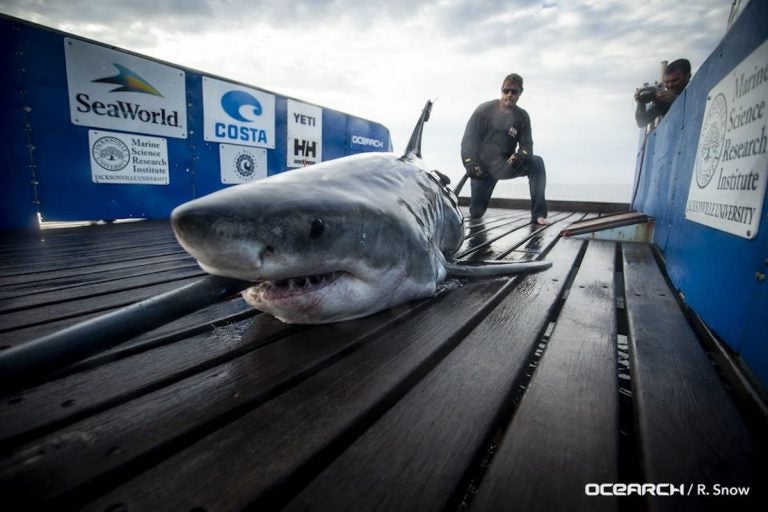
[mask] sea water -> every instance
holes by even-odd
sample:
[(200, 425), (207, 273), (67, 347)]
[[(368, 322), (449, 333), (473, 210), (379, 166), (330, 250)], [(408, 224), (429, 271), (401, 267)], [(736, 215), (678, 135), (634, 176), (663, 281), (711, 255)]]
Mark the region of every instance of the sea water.
[[(548, 182), (546, 190), (546, 199), (552, 200), (626, 203), (630, 202), (633, 189), (632, 183), (566, 183)], [(530, 199), (527, 179), (514, 179), (512, 180), (502, 180), (498, 182), (492, 196), (498, 198)], [(469, 197), (470, 193), (469, 183), (467, 183), (461, 192), (461, 197)]]

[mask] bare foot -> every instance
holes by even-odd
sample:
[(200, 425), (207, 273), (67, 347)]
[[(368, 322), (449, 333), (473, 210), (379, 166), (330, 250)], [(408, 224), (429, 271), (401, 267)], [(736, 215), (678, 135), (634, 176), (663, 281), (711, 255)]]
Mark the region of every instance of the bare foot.
[(536, 224), (541, 225), (550, 225), (552, 222), (546, 218), (544, 217), (538, 217), (535, 221)]

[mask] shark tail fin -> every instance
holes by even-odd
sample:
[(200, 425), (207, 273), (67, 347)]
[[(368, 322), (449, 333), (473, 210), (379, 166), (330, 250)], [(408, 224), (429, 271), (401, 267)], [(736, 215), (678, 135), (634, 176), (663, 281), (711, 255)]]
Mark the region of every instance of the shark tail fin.
[(424, 125), (429, 119), (433, 103), (431, 100), (427, 100), (427, 101), (419, 119), (414, 129), (403, 156), (405, 158), (411, 155), (421, 158), (421, 148), (422, 136)]

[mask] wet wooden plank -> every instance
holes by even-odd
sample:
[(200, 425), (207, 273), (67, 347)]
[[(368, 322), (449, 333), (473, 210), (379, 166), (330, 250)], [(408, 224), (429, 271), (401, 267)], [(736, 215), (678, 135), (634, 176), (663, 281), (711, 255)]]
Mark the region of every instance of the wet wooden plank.
[(116, 223), (108, 225), (84, 226), (56, 229), (43, 229), (28, 236), (5, 237), (3, 247), (0, 253), (8, 254), (25, 252), (31, 249), (35, 251), (41, 248), (53, 251), (80, 251), (91, 248), (103, 251), (113, 247), (121, 247), (130, 248), (131, 244), (127, 241), (132, 238), (146, 240), (148, 244), (152, 244), (168, 240), (173, 240), (173, 234), (168, 228), (168, 222), (161, 220), (129, 223)]
[(117, 245), (132, 247), (126, 238), (140, 238), (152, 243), (159, 240), (173, 239), (173, 235), (169, 228), (168, 222), (163, 220), (143, 220), (136, 222), (89, 225), (78, 224), (71, 227), (61, 227), (53, 229), (44, 228), (33, 233), (21, 232), (5, 232), (0, 235), (0, 239), (3, 243), (0, 249), (0, 254), (7, 254), (27, 250), (32, 247), (35, 251), (42, 247), (48, 247), (52, 250), (80, 250), (84, 247), (96, 244), (101, 248)]
[(173, 321), (117, 346), (107, 350), (72, 366), (68, 371), (79, 371), (83, 369), (100, 365), (108, 361), (113, 360), (183, 339), (190, 336), (249, 318), (254, 317), (261, 313), (248, 305), (239, 295), (230, 299), (212, 305)]
[[(521, 371), (526, 371), (529, 356), (538, 343), (581, 247), (582, 242), (568, 241), (557, 245), (546, 257), (555, 264), (551, 270), (525, 277), (486, 319), (471, 333), (402, 400), (369, 429), (289, 503), (285, 510), (440, 510), (450, 505), (462, 488), (463, 477), (510, 404), (508, 400), (514, 383)], [(379, 458), (386, 453), (386, 464), (378, 464), (372, 471), (359, 471)]]
[(196, 264), (192, 258), (183, 253), (157, 257), (136, 259), (129, 262), (104, 264), (92, 266), (81, 273), (75, 273), (70, 270), (47, 272), (43, 274), (35, 274), (24, 282), (18, 282), (11, 284), (0, 285), (0, 301), (5, 299), (81, 287), (85, 285), (107, 282), (136, 276), (138, 274), (153, 273), (183, 268)]
[[(522, 243), (511, 246), (507, 244), (496, 246), (504, 252), (497, 254), (494, 259), (501, 260), (516, 260), (520, 259), (525, 260), (537, 258), (545, 248), (550, 247), (550, 244), (559, 240), (560, 236), (559, 231), (563, 222), (566, 222), (574, 218), (584, 218), (584, 214), (576, 213), (562, 217), (558, 220), (553, 220), (551, 225), (545, 227), (530, 225), (531, 234)], [(595, 214), (587, 214), (587, 216), (592, 216)]]
[(584, 494), (585, 484), (591, 482), (615, 482), (618, 472), (618, 400), (614, 279), (615, 244), (590, 242), (546, 349), (530, 384), (494, 457), (473, 504), (479, 510), (501, 510), (512, 504), (521, 510), (585, 510), (615, 510), (616, 502), (610, 498), (597, 500)]
[(129, 264), (133, 260), (145, 257), (156, 257), (171, 254), (183, 254), (175, 239), (168, 223), (159, 221), (103, 226), (91, 226), (74, 229), (42, 231), (37, 237), (27, 237), (11, 239), (4, 246), (0, 260), (0, 285), (21, 283), (36, 279), (58, 276), (67, 271), (74, 275), (90, 272), (91, 266), (119, 263)]
[(323, 325), (311, 329), (293, 328), (282, 339), (264, 344), (270, 325), (277, 322), (264, 314), (259, 320), (267, 324), (259, 326), (257, 322), (227, 332), (233, 337), (243, 330), (242, 336), (261, 346), (240, 356), (59, 429), (13, 449), (0, 465), (0, 480), (10, 483), (14, 494), (19, 495), (29, 507), (66, 503), (71, 504), (87, 501), (106, 487), (154, 465), (157, 461), (191, 444), (325, 367), (362, 344), (379, 331), (386, 329), (426, 306), (422, 303), (393, 309), (371, 317), (344, 323)]
[(462, 255), (468, 250), (491, 238), (507, 232), (525, 224), (529, 220), (525, 213), (521, 212), (514, 215), (498, 215), (488, 216), (478, 219), (465, 219), (465, 240), (463, 245), (459, 250), (457, 254)]
[(289, 488), (317, 463), (353, 439), (414, 384), (454, 347), (467, 332), (481, 321), (499, 300), (498, 293), (509, 281), (493, 280), (466, 285), (432, 302), (427, 311), (401, 322), (342, 359), (234, 422), (229, 424), (175, 456), (171, 457), (88, 506), (85, 510), (101, 510), (119, 503), (132, 509), (176, 510), (197, 508), (235, 510), (248, 506), (261, 507)]
[[(481, 230), (474, 236), (468, 240), (464, 247), (455, 256), (460, 259), (475, 260), (489, 259), (489, 255), (493, 254), (501, 257), (514, 249), (532, 237), (539, 231), (543, 229), (551, 229), (552, 225), (546, 228), (532, 224), (529, 217), (525, 216), (509, 225), (502, 225), (485, 231)], [(566, 217), (570, 214), (559, 214), (552, 217), (553, 223)], [(474, 228), (478, 228), (484, 224), (475, 224)]]
[(93, 283), (73, 286), (55, 290), (41, 291), (37, 293), (27, 293), (23, 295), (0, 300), (0, 315), (28, 309), (39, 308), (53, 305), (57, 310), (65, 303), (109, 295), (118, 290), (123, 291), (137, 289), (150, 285), (161, 283), (178, 281), (192, 277), (202, 277), (206, 274), (196, 264), (189, 262), (185, 265), (174, 265), (170, 269), (162, 270), (151, 268), (144, 269), (144, 272), (138, 275), (133, 274), (124, 277), (104, 278)]
[(706, 510), (739, 508), (739, 501), (726, 501), (709, 496), (698, 496), (698, 485), (703, 485), (706, 492), (713, 492), (713, 485), (753, 485), (749, 473), (755, 451), (746, 427), (705, 354), (659, 269), (649, 246), (637, 244), (623, 244), (626, 303), (629, 319), (632, 384), (643, 464), (648, 482), (684, 484), (686, 492), (691, 491), (692, 496), (648, 497), (652, 510)]
[[(159, 341), (164, 338), (176, 336), (185, 331), (193, 333), (198, 331), (201, 326), (220, 324), (229, 317), (235, 317), (252, 310), (243, 300), (238, 297), (227, 302), (213, 305), (176, 321), (165, 325), (118, 346), (106, 352), (120, 351), (125, 348), (141, 344), (147, 341)], [(0, 350), (25, 343), (32, 340), (113, 311), (118, 308), (114, 307), (103, 311), (93, 311), (89, 313), (42, 324), (33, 324), (23, 328), (2, 333), (2, 341), (0, 341)]]
[[(0, 444), (6, 446), (20, 438), (26, 438), (58, 427), (187, 377), (240, 355), (280, 336), (288, 334), (294, 329), (265, 314), (253, 319), (189, 337), (171, 345), (163, 346), (84, 371), (13, 394), (0, 404)], [(258, 339), (250, 337), (258, 332)]]
[[(34, 237), (17, 238), (5, 248), (6, 255), (11, 255), (0, 268), (0, 334), (3, 340), (0, 346), (6, 348), (57, 330), (77, 322), (187, 284), (205, 275), (177, 244), (168, 223), (154, 221), (45, 231)], [(156, 261), (170, 256), (182, 260), (182, 265), (172, 263), (165, 259), (163, 264)]]
[(180, 256), (184, 258), (185, 254), (176, 243), (170, 241), (161, 245), (146, 247), (142, 246), (133, 248), (130, 252), (122, 251), (106, 254), (97, 254), (87, 253), (82, 255), (59, 257), (48, 259), (41, 259), (33, 263), (22, 263), (2, 268), (0, 280), (0, 285), (34, 282), (46, 279), (50, 276), (59, 277), (68, 273), (72, 275), (87, 274), (93, 271), (95, 267), (116, 264), (131, 265), (143, 258), (154, 258), (168, 256)]
[(87, 297), (82, 300), (76, 300), (44, 305), (38, 307), (7, 313), (0, 315), (0, 333), (80, 316), (96, 312), (104, 312), (110, 309), (131, 304), (183, 286), (199, 280), (204, 274), (200, 269), (179, 276), (157, 281), (150, 279), (147, 285), (131, 289), (114, 290), (95, 297)]

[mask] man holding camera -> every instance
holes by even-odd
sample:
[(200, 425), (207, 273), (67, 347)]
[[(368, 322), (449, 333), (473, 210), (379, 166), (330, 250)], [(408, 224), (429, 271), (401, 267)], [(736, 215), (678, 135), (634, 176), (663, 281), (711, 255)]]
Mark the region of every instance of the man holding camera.
[(461, 144), (461, 158), (467, 174), (471, 179), (470, 217), (475, 218), (482, 217), (487, 209), (493, 191), (498, 180), (527, 176), (529, 180), (532, 222), (541, 225), (549, 224), (545, 197), (546, 173), (542, 158), (534, 155), (529, 114), (516, 105), (523, 91), (523, 77), (514, 73), (507, 76), (502, 83), (501, 98), (483, 103), (474, 111), (467, 124)]
[(683, 92), (691, 77), (691, 69), (690, 62), (686, 59), (678, 59), (667, 65), (664, 71), (663, 78), (664, 88), (646, 87), (639, 89), (635, 92), (636, 109), (635, 116), (638, 127), (642, 128), (649, 124), (658, 117), (665, 115), (676, 98)]

